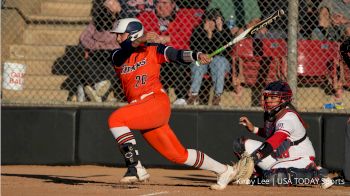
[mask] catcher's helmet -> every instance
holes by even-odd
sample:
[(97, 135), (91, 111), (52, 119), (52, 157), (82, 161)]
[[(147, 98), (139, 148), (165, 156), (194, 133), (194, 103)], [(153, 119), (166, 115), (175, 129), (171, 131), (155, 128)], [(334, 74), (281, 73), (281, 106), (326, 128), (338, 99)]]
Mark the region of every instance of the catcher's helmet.
[[(293, 94), (291, 89), (287, 82), (281, 81), (275, 81), (270, 83), (265, 87), (265, 88), (263, 92), (263, 98), (264, 110), (266, 111), (270, 111), (277, 110), (274, 112), (277, 112), (284, 107), (286, 107), (292, 100), (292, 96)], [(281, 100), (279, 104), (271, 108), (272, 107), (268, 107), (267, 100), (268, 97), (279, 97)]]
[(113, 33), (121, 33), (119, 34), (125, 33), (129, 33), (129, 38), (132, 42), (133, 41), (142, 36), (144, 32), (144, 28), (142, 24), (139, 19), (135, 18), (124, 18), (126, 19), (121, 19), (115, 22), (113, 29), (110, 31)]

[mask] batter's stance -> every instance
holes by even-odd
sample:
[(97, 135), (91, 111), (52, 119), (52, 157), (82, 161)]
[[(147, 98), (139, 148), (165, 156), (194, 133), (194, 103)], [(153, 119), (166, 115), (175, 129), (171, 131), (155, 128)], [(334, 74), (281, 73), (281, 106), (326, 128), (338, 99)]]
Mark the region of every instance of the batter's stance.
[(169, 98), (162, 88), (160, 80), (160, 72), (161, 64), (165, 62), (179, 62), (189, 64), (197, 60), (202, 64), (208, 64), (211, 60), (208, 55), (199, 52), (184, 50), (177, 50), (169, 46), (153, 43), (159, 41), (158, 35), (153, 32), (148, 33), (144, 35), (143, 25), (138, 19), (132, 18), (118, 20), (112, 31), (117, 34), (117, 41), (121, 47), (112, 51), (112, 62), (121, 81), (124, 92), (129, 104), (117, 110), (110, 115), (109, 120), (109, 127), (119, 146), (121, 152), (124, 156), (126, 164), (128, 168), (126, 173), (121, 180), (122, 183), (130, 183), (147, 180), (150, 176), (142, 165), (139, 158), (140, 152), (137, 150), (136, 141), (131, 130), (139, 130), (150, 145), (163, 156), (174, 163), (183, 164), (197, 168), (212, 171), (218, 175), (217, 184), (212, 185), (211, 188), (217, 190), (223, 190), (234, 177), (237, 171), (231, 166), (222, 164), (214, 160), (204, 153), (194, 149), (186, 149), (180, 142), (170, 127), (168, 123), (171, 111)]

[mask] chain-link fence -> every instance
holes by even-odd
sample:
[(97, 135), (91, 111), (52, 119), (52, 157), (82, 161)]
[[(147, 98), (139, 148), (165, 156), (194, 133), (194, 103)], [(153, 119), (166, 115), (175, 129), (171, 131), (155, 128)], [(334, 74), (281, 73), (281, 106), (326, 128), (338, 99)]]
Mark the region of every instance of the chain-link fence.
[(188, 0), (93, 0), (7, 0), (2, 2), (1, 23), (2, 104), (26, 105), (75, 106), (109, 106), (126, 103), (119, 82), (109, 61), (110, 50), (119, 47), (115, 40), (115, 35), (108, 32), (113, 26), (113, 22), (119, 18), (128, 17), (137, 17), (143, 22), (146, 31), (154, 31), (161, 35), (161, 41), (176, 48), (198, 50), (209, 53), (222, 46), (247, 29), (253, 26), (279, 9), (283, 9), (286, 13), (282, 18), (262, 29), (252, 37), (242, 41), (214, 57), (210, 64), (203, 66), (172, 64), (163, 64), (161, 72), (162, 82), (174, 105), (185, 105), (184, 108), (229, 109), (260, 109), (261, 92), (267, 83), (276, 80), (287, 80), (294, 91), (294, 104), (301, 111), (317, 111), (348, 112), (350, 108), (350, 69), (341, 59), (339, 53), (339, 45), (350, 36), (350, 2), (340, 0), (307, 0), (291, 1), (277, 0), (273, 1), (261, 0), (204, 0), (200, 1)]

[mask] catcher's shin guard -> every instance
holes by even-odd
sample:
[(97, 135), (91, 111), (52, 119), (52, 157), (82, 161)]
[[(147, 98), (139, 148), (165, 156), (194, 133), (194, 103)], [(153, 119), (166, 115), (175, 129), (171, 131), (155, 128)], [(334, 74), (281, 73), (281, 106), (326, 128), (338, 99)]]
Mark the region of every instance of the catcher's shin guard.
[(291, 185), (291, 183), (288, 172), (286, 168), (277, 168), (279, 169), (275, 169), (269, 170), (264, 172), (264, 179), (266, 179), (267, 185), (274, 186), (287, 186)]
[(144, 181), (148, 180), (150, 176), (147, 172), (145, 168), (143, 167), (139, 161), (139, 157), (138, 152), (136, 149), (136, 145), (129, 143), (125, 143), (121, 145), (120, 146), (120, 150), (124, 157), (127, 168), (128, 167), (127, 171), (124, 176), (120, 181), (122, 183), (131, 183)]
[(293, 168), (289, 168), (288, 171), (291, 177), (291, 181), (295, 184), (300, 184), (315, 185), (319, 184), (321, 188), (326, 189), (332, 186), (334, 184), (333, 183), (332, 179), (328, 177), (328, 170), (321, 167), (316, 167), (318, 168), (310, 167), (312, 168), (301, 169)]

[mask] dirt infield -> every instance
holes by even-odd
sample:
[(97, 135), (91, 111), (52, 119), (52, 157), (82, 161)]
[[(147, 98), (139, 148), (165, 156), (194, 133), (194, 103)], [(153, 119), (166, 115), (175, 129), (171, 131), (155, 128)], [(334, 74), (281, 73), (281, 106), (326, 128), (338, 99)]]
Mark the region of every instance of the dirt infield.
[(125, 172), (125, 168), (121, 168), (97, 166), (1, 166), (1, 195), (6, 196), (17, 195), (34, 196), (58, 196), (67, 195), (82, 196), (123, 195), (141, 195), (145, 196), (158, 195), (199, 195), (203, 196), (210, 195), (281, 195), (350, 195), (350, 187), (338, 186), (334, 186), (329, 189), (325, 190), (313, 187), (282, 187), (284, 188), (273, 187), (242, 185), (231, 185), (222, 191), (213, 191), (208, 189), (209, 185), (216, 182), (216, 176), (209, 172), (198, 170), (180, 170), (152, 168), (147, 170), (151, 175), (151, 180), (143, 184), (123, 185), (117, 182)]

